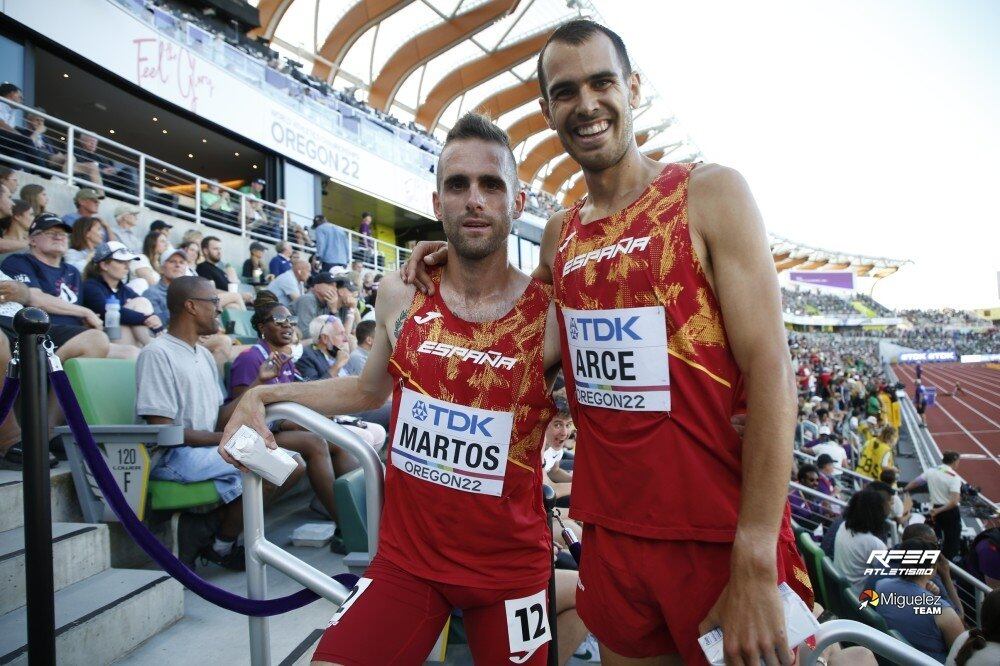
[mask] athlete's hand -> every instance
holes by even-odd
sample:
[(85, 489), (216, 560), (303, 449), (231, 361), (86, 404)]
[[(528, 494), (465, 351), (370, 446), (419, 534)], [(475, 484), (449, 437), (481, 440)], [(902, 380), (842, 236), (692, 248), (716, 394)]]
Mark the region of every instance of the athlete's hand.
[(426, 271), (426, 266), (441, 265), (447, 262), (447, 243), (443, 241), (419, 241), (413, 249), (410, 257), (400, 271), (404, 284), (413, 284), (424, 294), (433, 295), (434, 289), (433, 283)]
[(271, 449), (277, 449), (277, 444), (265, 421), (265, 406), (255, 389), (250, 389), (243, 394), (226, 425), (218, 447), (218, 452), (223, 459), (243, 471), (249, 471), (238, 462), (225, 450), (225, 446), (241, 426), (246, 425), (254, 430), (263, 437), (266, 446)]
[(699, 636), (718, 627), (722, 627), (725, 662), (728, 666), (740, 665), (758, 666), (762, 659), (767, 665), (793, 664), (793, 655), (787, 643), (783, 609), (777, 589), (777, 580), (772, 568), (770, 575), (762, 575), (760, 571), (739, 572), (735, 567), (730, 581), (706, 617), (699, 625)]

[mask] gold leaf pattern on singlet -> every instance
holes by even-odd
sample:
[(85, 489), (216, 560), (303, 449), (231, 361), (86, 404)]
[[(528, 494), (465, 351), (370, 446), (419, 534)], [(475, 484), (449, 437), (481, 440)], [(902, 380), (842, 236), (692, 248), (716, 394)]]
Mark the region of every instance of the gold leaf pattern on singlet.
[(725, 334), (720, 315), (717, 309), (712, 307), (706, 289), (702, 287), (697, 290), (696, 298), (698, 305), (698, 310), (679, 328), (668, 339), (668, 348), (677, 355), (691, 362), (698, 363), (699, 359), (695, 347), (725, 346)]

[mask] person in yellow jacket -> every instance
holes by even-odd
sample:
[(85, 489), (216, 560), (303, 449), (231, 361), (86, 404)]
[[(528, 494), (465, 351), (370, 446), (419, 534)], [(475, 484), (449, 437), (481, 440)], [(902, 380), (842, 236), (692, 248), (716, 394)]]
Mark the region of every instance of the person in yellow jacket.
[(880, 405), (880, 414), (882, 422), (888, 424), (892, 424), (892, 401), (890, 396), (888, 387), (882, 386), (878, 392), (878, 398)]
[(894, 469), (893, 445), (896, 439), (896, 429), (890, 425), (885, 425), (876, 437), (869, 437), (861, 451), (858, 464), (855, 471), (860, 474), (873, 480), (879, 480), (883, 469)]

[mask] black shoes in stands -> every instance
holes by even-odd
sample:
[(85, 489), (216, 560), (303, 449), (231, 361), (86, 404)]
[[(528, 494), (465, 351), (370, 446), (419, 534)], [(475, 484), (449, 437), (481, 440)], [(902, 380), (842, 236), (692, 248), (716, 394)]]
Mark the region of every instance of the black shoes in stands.
[[(17, 442), (8, 449), (0, 458), (0, 469), (14, 470), (19, 471), (23, 471), (23, 460), (24, 454), (21, 442)], [(49, 468), (55, 468), (59, 463), (59, 459), (49, 451), (48, 458)]]
[(218, 554), (211, 544), (202, 550), (199, 556), (203, 561), (210, 562), (227, 569), (234, 571), (245, 571), (245, 551), (243, 545), (234, 545), (228, 553), (224, 555)]

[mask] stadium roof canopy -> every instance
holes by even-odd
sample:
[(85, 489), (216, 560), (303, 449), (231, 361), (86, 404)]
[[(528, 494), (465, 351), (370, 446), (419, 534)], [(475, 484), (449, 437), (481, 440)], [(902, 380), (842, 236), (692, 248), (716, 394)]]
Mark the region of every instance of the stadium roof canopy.
[[(589, 0), (249, 0), (259, 9), (261, 26), (255, 33), (269, 40), (273, 48), (292, 59), (306, 63), (304, 69), (338, 89), (355, 88), (359, 99), (406, 122), (412, 121), (442, 137), (461, 114), (475, 108), (490, 114), (511, 135), (520, 175), (532, 188), (574, 200), (584, 189), (578, 166), (564, 156), (553, 131), (547, 129), (538, 107), (538, 89), (535, 72), (537, 54), (547, 37), (561, 23), (580, 15), (604, 22)], [(701, 154), (650, 86), (644, 83), (644, 102), (635, 113), (635, 127), (644, 137), (643, 151), (668, 161), (695, 160)], [(640, 72), (643, 63), (632, 63)]]
[(885, 278), (912, 261), (850, 254), (818, 248), (797, 243), (771, 234), (770, 239), (772, 255), (778, 272), (791, 269), (800, 270), (850, 270), (860, 277)]

